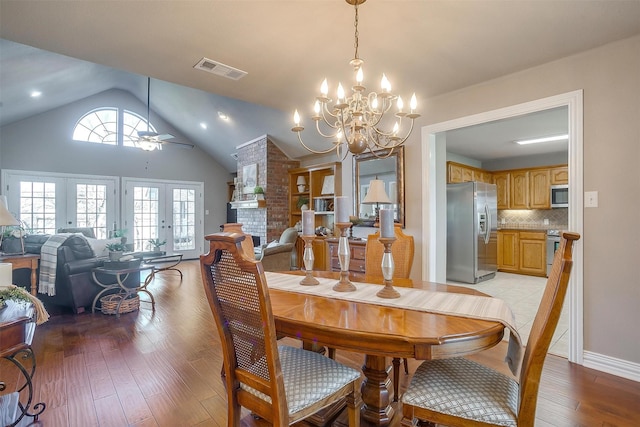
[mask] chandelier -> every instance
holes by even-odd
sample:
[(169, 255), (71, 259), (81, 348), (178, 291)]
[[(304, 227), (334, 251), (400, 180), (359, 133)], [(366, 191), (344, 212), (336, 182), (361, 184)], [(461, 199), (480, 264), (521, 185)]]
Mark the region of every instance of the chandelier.
[[(312, 119), (316, 124), (316, 130), (323, 137), (332, 140), (332, 146), (324, 150), (314, 150), (304, 143), (301, 134), (304, 128), (300, 123), (300, 115), (296, 109), (294, 115), (295, 126), (290, 130), (297, 133), (300, 143), (309, 151), (315, 154), (325, 154), (335, 150), (338, 157), (344, 159), (348, 151), (355, 155), (368, 150), (378, 157), (386, 157), (405, 142), (413, 130), (414, 120), (421, 116), (415, 112), (417, 105), (415, 93), (411, 97), (409, 110), (405, 111), (402, 97), (394, 95), (391, 91), (391, 84), (383, 73), (381, 81), (381, 91), (366, 94), (366, 89), (363, 85), (363, 60), (358, 57), (358, 6), (367, 0), (344, 0), (349, 4), (354, 6), (355, 12), (354, 26), (355, 30), (355, 56), (350, 62), (355, 71), (355, 84), (352, 88), (352, 94), (347, 97), (341, 83), (338, 84), (335, 103), (328, 96), (328, 84), (325, 78), (320, 87), (320, 96), (316, 97)], [(408, 131), (403, 134), (403, 120), (411, 122)], [(389, 123), (391, 115), (395, 116), (395, 124), (391, 127)], [(375, 152), (386, 148), (383, 155)], [(395, 114), (390, 111), (395, 104)], [(342, 146), (346, 145), (347, 151)]]

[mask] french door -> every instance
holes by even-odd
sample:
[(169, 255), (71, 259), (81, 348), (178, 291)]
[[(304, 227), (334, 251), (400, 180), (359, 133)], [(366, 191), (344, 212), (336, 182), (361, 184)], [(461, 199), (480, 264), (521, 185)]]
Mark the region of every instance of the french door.
[(94, 229), (96, 237), (102, 239), (107, 237), (109, 225), (115, 222), (118, 205), (117, 178), (111, 177), (58, 174), (18, 171), (3, 171), (3, 182), (7, 184), (4, 189), (8, 199), (9, 209), (30, 233), (43, 234), (54, 234), (60, 228), (90, 227)]
[(149, 239), (158, 239), (166, 243), (161, 249), (169, 253), (182, 253), (185, 259), (196, 258), (203, 253), (204, 228), (202, 215), (203, 211), (202, 195), (203, 191), (203, 184), (195, 182), (180, 182), (155, 180), (149, 181), (143, 181), (132, 178), (123, 178), (124, 195), (125, 205), (123, 221), (124, 226), (127, 230), (128, 243), (133, 243), (135, 251), (148, 251), (154, 249)]

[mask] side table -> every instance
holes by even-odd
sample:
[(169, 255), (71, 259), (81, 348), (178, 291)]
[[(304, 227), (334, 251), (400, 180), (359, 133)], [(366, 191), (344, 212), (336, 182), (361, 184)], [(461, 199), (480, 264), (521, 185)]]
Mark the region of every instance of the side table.
[(38, 265), (40, 258), (40, 254), (17, 254), (13, 255), (0, 255), (0, 262), (8, 262), (12, 264), (12, 269), (15, 270), (16, 269), (27, 268), (31, 269), (31, 289), (30, 291), (32, 295), (36, 296), (37, 292), (37, 273)]
[[(0, 395), (0, 422), (8, 427), (16, 426), (25, 416), (33, 417), (36, 422), (39, 416), (46, 408), (46, 404), (41, 402), (33, 404), (34, 391), (33, 386), (33, 379), (36, 368), (36, 360), (31, 345), (36, 325), (34, 318), (34, 307), (30, 304), (20, 303), (8, 300), (6, 308), (0, 310), (0, 357), (16, 367), (20, 374), (15, 392)], [(20, 402), (20, 393), (26, 389), (26, 402)], [(0, 393), (6, 389), (6, 383), (0, 379)]]
[[(103, 267), (97, 267), (92, 270), (92, 275), (94, 282), (103, 288), (94, 298), (91, 311), (95, 313), (96, 305), (101, 296), (110, 291), (115, 290), (119, 290), (122, 295), (122, 300), (118, 305), (116, 311), (116, 317), (119, 318), (120, 314), (120, 303), (125, 299), (134, 293), (143, 292), (149, 295), (152, 308), (155, 311), (155, 301), (153, 296), (147, 288), (149, 280), (139, 283), (138, 286), (128, 287), (124, 283), (130, 273), (141, 272), (147, 270), (153, 270), (154, 266), (143, 264), (139, 266), (130, 268), (118, 269), (110, 269)], [(97, 273), (114, 276), (116, 282), (106, 284), (101, 282), (97, 277)]]

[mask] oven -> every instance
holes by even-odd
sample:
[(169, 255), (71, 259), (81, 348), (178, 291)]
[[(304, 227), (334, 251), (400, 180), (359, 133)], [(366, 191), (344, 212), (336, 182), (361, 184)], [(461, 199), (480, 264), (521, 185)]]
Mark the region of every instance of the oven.
[(555, 253), (558, 248), (560, 243), (560, 239), (559, 230), (547, 230), (547, 245), (546, 249), (547, 267), (547, 277), (549, 276), (553, 262), (554, 257)]

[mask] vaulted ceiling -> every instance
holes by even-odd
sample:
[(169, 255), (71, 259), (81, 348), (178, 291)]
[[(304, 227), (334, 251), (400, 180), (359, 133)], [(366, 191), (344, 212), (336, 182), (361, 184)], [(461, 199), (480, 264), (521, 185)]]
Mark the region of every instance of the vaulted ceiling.
[[(349, 61), (353, 56), (354, 8), (342, 0), (273, 1), (263, 0), (193, 1), (114, 1), (0, 0), (0, 110), (1, 126), (114, 87), (127, 90), (146, 103), (146, 76), (153, 77), (151, 108), (230, 171), (237, 169), (232, 155), (236, 146), (267, 133), (290, 157), (298, 158), (307, 154), (290, 130), (292, 112), (296, 107), (306, 117), (304, 138), (314, 141), (309, 114), (321, 80), (326, 77), (334, 88), (339, 80), (348, 86), (354, 81)], [(394, 90), (407, 98), (416, 91), (424, 124), (430, 112), (427, 99), (639, 34), (640, 34), (640, 0), (547, 1), (531, 0), (426, 1), (370, 0), (359, 9), (359, 55), (364, 59), (365, 83), (369, 90), (377, 90), (382, 71), (390, 78)], [(236, 81), (192, 68), (203, 56), (247, 72), (248, 76)], [(44, 92), (38, 101), (28, 97), (34, 88)], [(219, 111), (230, 117), (226, 122), (218, 118)], [(199, 127), (201, 121), (209, 124), (206, 130)]]

